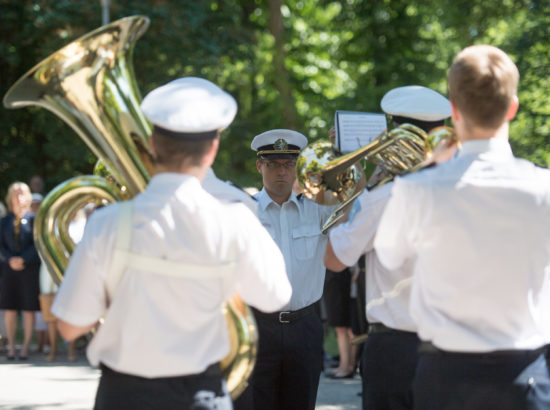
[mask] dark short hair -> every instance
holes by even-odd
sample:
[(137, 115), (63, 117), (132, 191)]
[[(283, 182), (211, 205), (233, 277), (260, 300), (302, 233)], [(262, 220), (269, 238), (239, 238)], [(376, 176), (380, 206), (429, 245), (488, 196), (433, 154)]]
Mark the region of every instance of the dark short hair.
[(208, 152), (212, 144), (213, 139), (194, 140), (190, 139), (180, 138), (176, 136), (168, 135), (153, 131), (152, 140), (156, 155), (154, 159), (156, 163), (170, 168), (179, 167), (184, 161), (189, 161), (191, 165), (198, 166), (203, 158)]
[(466, 123), (484, 128), (497, 128), (505, 121), (506, 115), (514, 97), (517, 93), (517, 87), (519, 79), (518, 69), (506, 53), (496, 47), (485, 45), (476, 45), (464, 49), (456, 57), (449, 71), (448, 80), (450, 98), (457, 108), (465, 117)]

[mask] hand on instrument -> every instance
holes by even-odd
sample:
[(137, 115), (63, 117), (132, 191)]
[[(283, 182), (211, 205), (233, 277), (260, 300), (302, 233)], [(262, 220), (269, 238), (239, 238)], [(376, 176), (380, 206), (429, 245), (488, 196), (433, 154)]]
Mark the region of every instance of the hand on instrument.
[(452, 158), (459, 146), (459, 142), (455, 139), (448, 139), (443, 141), (436, 146), (433, 150), (429, 159), (430, 163), (442, 163), (447, 161)]
[(374, 171), (369, 178), (367, 182), (367, 186), (370, 188), (374, 186), (375, 186), (382, 181), (387, 178), (391, 178), (392, 176), (383, 166), (379, 165), (378, 164)]
[(24, 261), (23, 258), (19, 257), (11, 257), (8, 262), (11, 269), (15, 271), (19, 271), (24, 269), (25, 267)]
[(330, 140), (334, 145), (335, 141), (335, 130), (334, 126), (330, 128), (329, 133), (329, 138)]

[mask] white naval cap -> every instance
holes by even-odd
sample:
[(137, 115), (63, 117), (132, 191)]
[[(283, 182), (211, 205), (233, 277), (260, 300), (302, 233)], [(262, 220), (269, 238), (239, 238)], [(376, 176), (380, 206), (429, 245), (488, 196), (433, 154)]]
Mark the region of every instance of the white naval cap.
[(147, 119), (153, 124), (157, 131), (174, 136), (189, 139), (199, 139), (214, 138), (217, 132), (227, 127), (233, 120), (237, 111), (237, 103), (233, 97), (208, 80), (196, 77), (184, 77), (170, 82), (151, 91), (142, 101), (141, 108)]
[(273, 129), (255, 136), (251, 144), (251, 149), (257, 152), (257, 156), (275, 159), (292, 158), (297, 157), (300, 152), (307, 144), (307, 138), (302, 134), (296, 131), (285, 129)]
[(395, 88), (387, 92), (381, 100), (381, 108), (385, 113), (394, 117), (405, 117), (405, 119), (411, 119), (429, 122), (441, 121), (447, 118), (451, 115), (451, 105), (448, 99), (439, 93), (427, 87), (416, 85)]

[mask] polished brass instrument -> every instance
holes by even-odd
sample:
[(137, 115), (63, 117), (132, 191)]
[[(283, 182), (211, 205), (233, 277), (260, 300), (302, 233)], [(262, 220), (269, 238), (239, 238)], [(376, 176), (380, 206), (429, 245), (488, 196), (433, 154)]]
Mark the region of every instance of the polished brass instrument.
[[(56, 283), (60, 283), (75, 245), (68, 233), (69, 224), (78, 210), (91, 203), (101, 206), (112, 202), (130, 199), (145, 189), (152, 173), (151, 158), (148, 141), (151, 129), (140, 109), (141, 97), (133, 74), (132, 55), (135, 43), (148, 27), (150, 20), (142, 15), (122, 19), (97, 29), (72, 42), (38, 64), (17, 81), (6, 94), (3, 101), (7, 109), (35, 105), (48, 109), (66, 122), (76, 132), (99, 159), (99, 164), (96, 168), (97, 175), (76, 177), (59, 185), (46, 196), (35, 218), (35, 240), (37, 248)], [(249, 308), (237, 297), (225, 303), (225, 312), (231, 344), (231, 352), (221, 363), (231, 396), (235, 398), (246, 388), (246, 381), (254, 366), (256, 351), (256, 326)]]
[(384, 132), (375, 138), (372, 142), (353, 152), (345, 155), (340, 155), (332, 143), (326, 141), (314, 142), (302, 150), (297, 160), (297, 180), (302, 191), (307, 198), (320, 204), (329, 205), (339, 205), (322, 227), (323, 234), (327, 232), (335, 223), (343, 217), (345, 211), (362, 192), (366, 178), (359, 161), (365, 159), (383, 167), (392, 175), (376, 185), (380, 185), (392, 179), (393, 176), (415, 171), (422, 168), (435, 148), (443, 141), (449, 141), (455, 138), (452, 128), (446, 127), (438, 127), (428, 133), (418, 127), (411, 124), (403, 124), (388, 132)]

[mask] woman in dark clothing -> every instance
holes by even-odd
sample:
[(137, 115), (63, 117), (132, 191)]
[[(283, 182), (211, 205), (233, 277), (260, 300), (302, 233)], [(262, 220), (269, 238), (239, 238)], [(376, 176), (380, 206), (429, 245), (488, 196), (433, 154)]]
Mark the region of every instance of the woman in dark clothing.
[(34, 245), (33, 235), (34, 215), (30, 213), (31, 197), (30, 189), (25, 183), (15, 182), (9, 186), (6, 201), (9, 213), (0, 220), (0, 266), (2, 274), (0, 282), (0, 308), (5, 310), (5, 323), (8, 342), (7, 358), (12, 361), (15, 357), (15, 339), (17, 324), (17, 311), (23, 311), (24, 340), (19, 357), (22, 361), (27, 359), (34, 326), (34, 313), (39, 310), (39, 271), (40, 261)]

